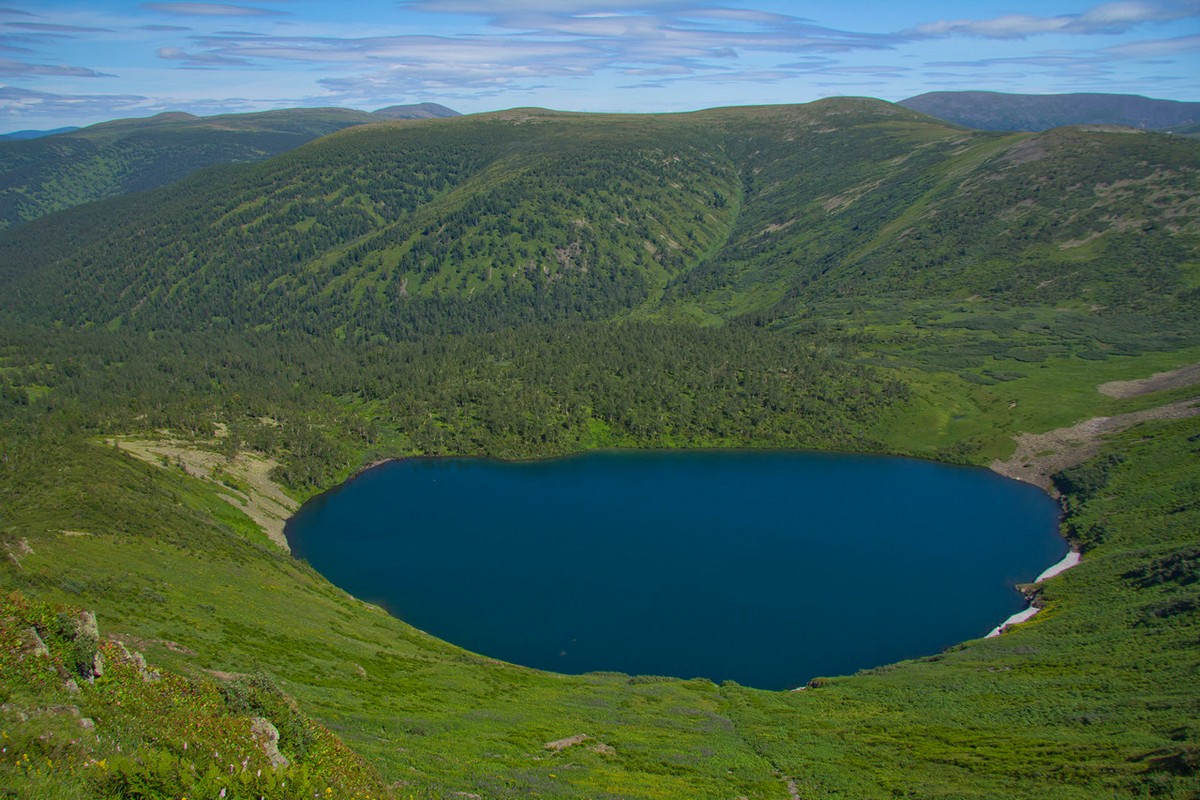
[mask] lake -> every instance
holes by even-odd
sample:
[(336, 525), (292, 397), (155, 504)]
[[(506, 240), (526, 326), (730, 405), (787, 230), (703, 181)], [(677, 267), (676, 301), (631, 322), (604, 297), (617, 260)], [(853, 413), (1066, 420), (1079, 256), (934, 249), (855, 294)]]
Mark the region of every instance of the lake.
[(476, 653), (522, 665), (567, 673), (603, 671), (727, 680), (768, 690), (796, 687), (815, 676), (843, 674), (937, 652), (964, 639), (977, 638), (1026, 605), (1013, 584), (1030, 581), (1067, 551), (1057, 531), (1057, 505), (1042, 491), (983, 470), (901, 458), (797, 452), (719, 451), (606, 451), (544, 461), (504, 462), (473, 458), (409, 459), (385, 463), (306, 503), (286, 527), (292, 550), (335, 584), (431, 634)]

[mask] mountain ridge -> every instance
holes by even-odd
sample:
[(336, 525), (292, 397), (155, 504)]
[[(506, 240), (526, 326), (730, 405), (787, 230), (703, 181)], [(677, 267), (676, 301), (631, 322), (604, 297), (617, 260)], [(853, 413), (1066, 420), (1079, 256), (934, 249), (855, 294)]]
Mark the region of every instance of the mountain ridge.
[(80, 129), (78, 126), (64, 126), (58, 128), (46, 130), (29, 129), (14, 131), (0, 135), (0, 140), (22, 140), (38, 138), (76, 131)]
[(338, 108), (300, 108), (202, 117), (183, 112), (165, 112), (149, 117), (112, 120), (87, 127), (27, 140), (0, 140), (0, 229), (20, 224), (50, 212), (108, 197), (156, 188), (179, 179), (196, 170), (220, 164), (263, 160), (340, 129), (387, 119), (424, 118), (458, 114), (436, 103), (384, 108), (380, 113)]
[[(794, 315), (817, 298), (899, 294), (1132, 307), (1156, 287), (1172, 287), (1159, 301), (1182, 310), (1194, 302), (1176, 265), (1195, 257), (1198, 145), (1187, 138), (1067, 128), (1032, 134), (973, 133), (880, 101), (842, 99), (805, 105), (713, 110), (677, 115), (580, 115), (525, 108), (444, 120), (412, 120), (349, 128), (268, 162), (205, 173), (149, 196), (102, 204), (26, 225), (0, 237), (10, 299), (20, 290), (25, 313), (63, 314), (97, 324), (206, 325), (219, 316), (238, 326), (286, 325), (299, 313), (325, 327), (393, 336), (563, 318), (602, 318), (639, 311), (653, 314), (686, 308), (731, 320), (750, 311)], [(1160, 255), (1131, 264), (1129, 254), (1153, 241)], [(1169, 208), (1153, 201), (1162, 191), (1175, 194)], [(1081, 272), (1077, 266), (1084, 258), (1104, 267)], [(53, 235), (56, 225), (74, 229), (73, 236)], [(1101, 161), (1110, 180), (1094, 179)]]
[(940, 91), (925, 93), (899, 101), (900, 105), (967, 127), (984, 130), (1037, 131), (1071, 125), (1109, 124), (1152, 130), (1164, 130), (1200, 122), (1200, 103), (1147, 98), (1139, 95), (1088, 93), (1034, 95), (983, 91)]

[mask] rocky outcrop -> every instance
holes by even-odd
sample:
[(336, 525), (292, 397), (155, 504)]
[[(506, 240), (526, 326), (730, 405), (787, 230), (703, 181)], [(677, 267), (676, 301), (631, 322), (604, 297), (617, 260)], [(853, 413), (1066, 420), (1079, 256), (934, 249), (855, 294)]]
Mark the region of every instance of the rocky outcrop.
[(36, 629), (37, 628), (30, 627), (23, 632), (20, 644), (20, 650), (22, 657), (32, 656), (35, 657), (49, 657), (50, 653), (48, 648)]
[(290, 761), (278, 750), (279, 732), (275, 725), (268, 719), (261, 717), (256, 717), (251, 720), (251, 733), (265, 753), (273, 768), (287, 767)]
[(161, 674), (156, 670), (149, 668), (144, 657), (140, 652), (129, 650), (124, 643), (118, 641), (115, 643), (121, 657), (125, 662), (133, 665), (136, 669), (144, 682), (154, 682), (161, 679)]

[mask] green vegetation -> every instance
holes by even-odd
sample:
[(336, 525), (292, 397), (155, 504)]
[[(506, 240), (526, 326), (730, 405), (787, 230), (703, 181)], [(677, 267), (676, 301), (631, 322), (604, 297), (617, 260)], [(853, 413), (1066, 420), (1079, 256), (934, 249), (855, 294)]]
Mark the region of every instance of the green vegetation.
[(388, 118), (346, 109), (304, 109), (199, 117), (181, 113), (165, 113), (150, 118), (121, 120), (95, 125), (46, 138), (0, 142), (0, 229), (90, 201), (163, 186), (201, 168), (219, 164), (263, 160), (340, 129)]
[[(220, 445), (227, 456), (245, 447), (268, 453), (282, 462), (279, 478), (305, 495), (380, 457), (397, 454), (484, 454), (512, 458), (555, 455), (608, 446), (673, 447), (749, 446), (879, 450), (884, 446), (866, 433), (867, 426), (907, 401), (908, 385), (878, 369), (837, 359), (808, 341), (742, 328), (708, 329), (679, 325), (572, 323), (499, 332), (350, 347), (298, 335), (259, 332), (203, 336), (162, 333), (140, 336), (126, 332), (10, 330), (4, 340), (13, 424), (32, 437), (47, 415), (89, 436), (169, 430), (188, 436), (211, 438), (216, 420), (227, 423), (229, 432)], [(22, 402), (36, 387), (49, 392), (42, 403)], [(39, 458), (33, 447), (10, 453), (10, 459)]]
[[(1097, 393), (1097, 386), (1200, 362), (1196, 141), (1068, 130), (1032, 136), (970, 133), (874, 100), (834, 100), (803, 106), (636, 117), (572, 115), (526, 110), (451, 120), (392, 123), (349, 129), (260, 164), (219, 167), (150, 193), (81, 206), (0, 234), (0, 694), (0, 729), (15, 743), (0, 758), (0, 786), (44, 797), (306, 796), (442, 796), (602, 798), (749, 797), (1189, 798), (1200, 795), (1196, 672), (1200, 419), (1145, 421), (1106, 442), (1099, 458), (1058, 473), (1066, 535), (1085, 552), (1083, 564), (1033, 590), (1042, 612), (1013, 632), (852, 676), (815, 678), (804, 692), (780, 693), (671, 677), (547, 674), (466, 653), (345, 594), (270, 543), (229, 494), (239, 480), (219, 468), (206, 480), (104, 443), (110, 437), (170, 438), (226, 456), (249, 451), (276, 459), (275, 478), (300, 499), (327, 488), (379, 458), (417, 454), (550, 455), (597, 447), (794, 447), (901, 453), (981, 465), (1013, 453), (1012, 437), (1195, 397), (1187, 383), (1119, 398)], [(255, 717), (271, 720), (290, 766), (272, 770), (250, 727)], [(101, 638), (78, 635), (78, 609), (96, 612)], [(87, 681), (96, 649), (106, 653), (103, 674)], [(30, 653), (32, 627), (49, 653)]]
[(0, 782), (19, 797), (86, 797), (265, 796), (308, 800), (315, 796), (382, 797), (387, 791), (376, 774), (329, 732), (302, 714), (266, 677), (241, 678), (220, 686), (210, 679), (191, 679), (153, 668), (120, 641), (98, 641), (92, 616), (76, 609), (33, 602), (16, 593), (0, 599), (0, 663), (5, 675), (5, 702), (0, 712)]

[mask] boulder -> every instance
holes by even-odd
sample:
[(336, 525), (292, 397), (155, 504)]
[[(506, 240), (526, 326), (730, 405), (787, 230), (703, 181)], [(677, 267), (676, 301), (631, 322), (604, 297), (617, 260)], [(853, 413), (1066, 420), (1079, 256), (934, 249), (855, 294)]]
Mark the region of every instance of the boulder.
[(261, 717), (252, 718), (251, 727), (251, 733), (262, 748), (273, 768), (287, 767), (289, 763), (288, 759), (280, 753), (278, 748), (279, 732), (275, 725), (268, 719)]

